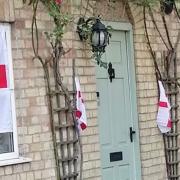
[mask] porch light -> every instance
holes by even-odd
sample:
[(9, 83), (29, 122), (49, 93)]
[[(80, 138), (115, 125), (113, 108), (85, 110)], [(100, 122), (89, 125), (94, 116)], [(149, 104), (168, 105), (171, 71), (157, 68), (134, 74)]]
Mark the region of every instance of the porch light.
[(107, 30), (107, 29), (104, 24), (103, 25), (99, 19), (96, 19), (96, 22), (93, 24), (92, 29), (91, 39), (92, 51), (95, 52), (103, 52), (103, 53), (105, 52), (105, 48), (107, 45), (109, 41), (109, 34)]
[(78, 22), (77, 31), (79, 35), (81, 41), (89, 39), (88, 38), (89, 36), (91, 47), (92, 45), (92, 51), (94, 55), (95, 60), (97, 63), (99, 65), (105, 68), (107, 68), (107, 64), (106, 63), (101, 61), (101, 57), (104, 52), (106, 47), (109, 42), (110, 34), (108, 31), (107, 27), (101, 22), (99, 18), (95, 18), (94, 17), (90, 18), (85, 21), (85, 19), (84, 18), (80, 18)]

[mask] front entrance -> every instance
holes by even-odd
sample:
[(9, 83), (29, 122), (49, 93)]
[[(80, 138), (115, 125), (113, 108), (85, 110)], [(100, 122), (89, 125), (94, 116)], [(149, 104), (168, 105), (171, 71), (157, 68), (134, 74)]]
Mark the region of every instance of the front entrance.
[(101, 163), (103, 180), (140, 180), (140, 174), (141, 170), (140, 166), (139, 147), (138, 123), (137, 119), (136, 98), (135, 80), (134, 77), (135, 76), (132, 57), (130, 53), (132, 54), (132, 49), (130, 46), (130, 31), (112, 30), (112, 37), (110, 41), (110, 45), (106, 48), (106, 52), (104, 55), (102, 60), (108, 63), (111, 63), (114, 70), (115, 78), (109, 79), (108, 71), (101, 67), (96, 67), (97, 81), (97, 91), (98, 113), (100, 132), (101, 156)]

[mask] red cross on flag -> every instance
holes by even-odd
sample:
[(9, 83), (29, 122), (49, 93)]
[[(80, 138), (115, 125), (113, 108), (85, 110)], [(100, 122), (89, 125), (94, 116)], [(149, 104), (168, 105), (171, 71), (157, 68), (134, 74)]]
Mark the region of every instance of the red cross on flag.
[(7, 82), (6, 69), (6, 65), (2, 64), (0, 64), (0, 88), (7, 88)]
[(7, 42), (7, 33), (0, 25), (0, 133), (12, 132), (12, 117), (11, 98), (11, 90), (10, 90), (8, 81), (9, 77), (8, 71), (9, 63), (8, 53)]
[[(0, 89), (8, 88), (7, 75), (8, 62), (8, 55), (7, 44), (7, 40), (6, 31), (2, 29), (1, 29), (0, 30)], [(0, 25), (0, 29), (1, 27)]]
[(86, 129), (87, 125), (87, 120), (85, 107), (84, 102), (81, 91), (79, 79), (76, 77), (75, 76), (76, 92), (76, 116), (78, 123), (78, 127), (80, 131), (81, 131), (85, 129)]
[(161, 81), (158, 81), (160, 93), (159, 103), (158, 106), (159, 106), (158, 109), (157, 120), (157, 124), (161, 132), (162, 133), (166, 133), (170, 131), (172, 127), (172, 123), (170, 115), (170, 108), (171, 110), (170, 104), (167, 97), (165, 93), (165, 90)]

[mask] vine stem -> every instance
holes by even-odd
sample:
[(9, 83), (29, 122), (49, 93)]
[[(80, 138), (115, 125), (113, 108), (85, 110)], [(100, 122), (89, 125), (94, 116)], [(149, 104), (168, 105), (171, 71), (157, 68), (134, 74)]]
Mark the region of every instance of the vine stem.
[(84, 19), (86, 16), (86, 15), (88, 8), (89, 4), (89, 0), (87, 0), (87, 2), (84, 15), (83, 16)]
[(152, 55), (153, 60), (155, 68), (156, 76), (157, 79), (162, 79), (162, 76), (160, 71), (158, 67), (158, 65), (156, 61), (155, 53), (154, 53), (151, 45), (149, 36), (147, 28), (146, 17), (146, 8), (144, 5), (143, 9), (144, 23), (145, 30), (145, 34), (147, 39), (147, 43), (149, 47), (151, 55)]
[(178, 34), (177, 39), (173, 48), (172, 53), (169, 59), (168, 66), (170, 66), (171, 61), (174, 60), (175, 57), (177, 52), (178, 45), (180, 41), (180, 28)]
[(177, 8), (176, 3), (174, 1), (174, 5), (177, 16), (179, 20), (180, 23), (180, 15)]
[[(50, 81), (49, 72), (47, 64), (43, 62), (43, 59), (39, 56), (35, 57), (39, 60), (43, 68), (44, 72), (45, 78), (44, 78), (47, 85), (46, 88), (47, 88), (48, 96), (48, 104), (50, 116), (50, 123), (52, 134), (53, 139), (57, 138), (55, 136), (55, 129), (53, 123), (54, 125), (53, 110), (52, 111), (53, 107), (51, 99), (52, 98), (50, 93), (51, 91), (50, 85)], [(60, 171), (58, 171), (59, 162), (58, 157), (57, 149), (56, 148), (55, 149), (56, 145), (55, 141), (53, 141), (54, 151), (55, 160), (56, 164), (57, 176), (57, 180), (60, 180)]]
[[(59, 163), (58, 150), (56, 146), (56, 134), (54, 122), (53, 105), (52, 101), (51, 88), (50, 75), (48, 67), (52, 62), (52, 67), (50, 66), (52, 69), (54, 74), (55, 86), (59, 86), (62, 91), (65, 95), (65, 97), (67, 100), (67, 105), (70, 111), (72, 111), (72, 114), (75, 127), (75, 132), (78, 136), (78, 143), (80, 147), (81, 158), (80, 171), (80, 180), (82, 180), (82, 170), (83, 162), (82, 145), (79, 132), (76, 125), (76, 121), (73, 110), (74, 110), (71, 104), (71, 100), (70, 95), (67, 88), (65, 86), (62, 81), (60, 71), (60, 61), (61, 57), (65, 54), (65, 52), (62, 45), (62, 41), (61, 38), (56, 38), (54, 43), (50, 41), (52, 51), (51, 55), (49, 59), (43, 59), (39, 54), (39, 42), (38, 29), (36, 16), (37, 14), (37, 9), (39, 0), (35, 0), (32, 2), (33, 10), (33, 15), (31, 28), (32, 42), (32, 46), (34, 54), (35, 55), (33, 59), (38, 59), (42, 65), (44, 71), (44, 75), (46, 84), (46, 88), (48, 97), (48, 105), (50, 116), (50, 122), (53, 140), (54, 152), (57, 174), (57, 180), (61, 180), (61, 173), (58, 167), (60, 166)], [(54, 22), (57, 27), (59, 25), (56, 23), (56, 19), (54, 19)]]
[(173, 47), (172, 42), (171, 42), (169, 33), (166, 21), (165, 17), (163, 13), (161, 13), (161, 18), (162, 16), (163, 23), (166, 33), (169, 45), (170, 45), (171, 49), (173, 49)]
[[(36, 14), (39, 1), (40, 0), (35, 0), (35, 2), (33, 4), (33, 15), (31, 28), (32, 36), (32, 45), (35, 56), (39, 56), (38, 55), (39, 41), (38, 30), (36, 18)], [(34, 33), (36, 37), (36, 47), (35, 44), (35, 40)], [(35, 34), (34, 31), (34, 27), (35, 29)]]
[[(82, 142), (79, 129), (78, 128), (76, 118), (74, 114), (72, 114), (74, 121), (75, 126), (75, 130), (76, 130), (79, 141), (80, 155), (81, 156), (80, 159), (80, 180), (84, 180), (82, 179), (83, 165), (83, 151)], [(72, 63), (73, 65), (73, 91), (76, 91), (75, 78), (76, 74), (75, 70), (76, 64), (75, 65), (75, 60), (74, 58)], [(74, 101), (73, 103), (75, 107), (76, 105), (76, 101), (74, 97)]]
[(162, 35), (160, 31), (154, 18), (154, 16), (151, 8), (149, 5), (149, 13), (151, 17), (153, 23), (159, 35), (167, 49), (169, 50), (169, 48)]
[(80, 3), (80, 16), (82, 16), (82, 4), (83, 0), (81, 0)]
[[(157, 84), (158, 85), (158, 81), (159, 79), (162, 80), (162, 76), (159, 69), (157, 64), (155, 55), (152, 49), (148, 33), (147, 29), (146, 18), (146, 9), (147, 8), (143, 7), (144, 23), (145, 28), (145, 32), (147, 40), (148, 45), (150, 49), (150, 50), (153, 60), (156, 72), (156, 76)], [(168, 179), (169, 179), (169, 175), (168, 162), (166, 149), (165, 136), (166, 135), (163, 135), (164, 149), (165, 156), (166, 166), (166, 170)], [(158, 94), (160, 94), (159, 86), (156, 87), (158, 87)]]

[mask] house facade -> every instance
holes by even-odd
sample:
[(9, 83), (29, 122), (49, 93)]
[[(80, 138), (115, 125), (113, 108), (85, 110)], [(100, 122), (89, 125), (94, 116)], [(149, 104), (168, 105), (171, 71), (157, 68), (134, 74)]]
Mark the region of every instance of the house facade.
[[(81, 137), (83, 149), (83, 180), (126, 180), (163, 180), (167, 179), (167, 175), (165, 155), (163, 137), (158, 128), (156, 122), (158, 95), (157, 84), (154, 65), (145, 34), (143, 12), (143, 8), (125, 0), (118, 0), (114, 2), (107, 0), (70, 0), (63, 8), (68, 8), (71, 13), (73, 18), (73, 22), (64, 35), (63, 46), (72, 50), (62, 58), (61, 67), (64, 82), (70, 89), (72, 85), (72, 63), (75, 58), (75, 67), (76, 75), (79, 77), (87, 111), (88, 127), (81, 133)], [(0, 180), (56, 180), (56, 169), (53, 146), (52, 136), (46, 92), (46, 84), (44, 78), (44, 72), (40, 63), (34, 58), (32, 47), (32, 31), (31, 27), (32, 21), (32, 8), (20, 0), (0, 0), (0, 30), (1, 34), (0, 51), (0, 58), (3, 56), (8, 60), (4, 63), (0, 60), (0, 64), (4, 64), (8, 67), (7, 74), (8, 83), (4, 85), (7, 89), (7, 96), (11, 99), (10, 120), (11, 128), (1, 133), (0, 142)], [(106, 47), (106, 52), (101, 59), (106, 62), (111, 62), (115, 71), (115, 78), (110, 81), (106, 70), (96, 65), (92, 60), (91, 47), (80, 40), (77, 31), (77, 22), (80, 16), (92, 17), (100, 15), (103, 23), (112, 26), (110, 44)], [(41, 5), (38, 10), (37, 19), (40, 39), (39, 46), (39, 51), (43, 57), (48, 57), (49, 49), (44, 36), (44, 32), (50, 30), (52, 26), (52, 22), (46, 10)], [(147, 27), (153, 50), (160, 64), (162, 63), (161, 59), (166, 48), (154, 26), (151, 17), (147, 16)], [(176, 42), (180, 25), (176, 17), (176, 13), (174, 12), (166, 17), (170, 38), (173, 44)], [(155, 13), (154, 17), (160, 30), (165, 37), (166, 32), (159, 12)], [(0, 103), (2, 116), (7, 103)], [(176, 59), (180, 58), (180, 54), (178, 51)], [(177, 74), (179, 74), (179, 64), (177, 64), (178, 68)], [(4, 91), (0, 89), (1, 95)], [(168, 43), (168, 38), (164, 40)]]

